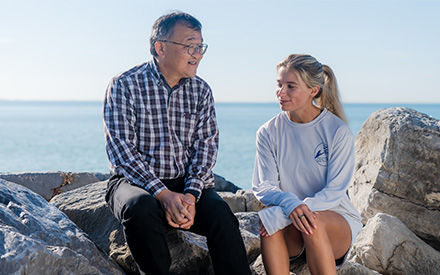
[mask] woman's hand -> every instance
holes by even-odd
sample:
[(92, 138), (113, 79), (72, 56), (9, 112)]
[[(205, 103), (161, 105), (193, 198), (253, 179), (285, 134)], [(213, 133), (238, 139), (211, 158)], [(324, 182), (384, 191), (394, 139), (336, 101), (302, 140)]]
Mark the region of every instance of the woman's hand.
[(294, 209), (289, 216), (290, 220), (292, 220), (293, 225), (301, 232), (305, 233), (306, 235), (313, 234), (312, 228), (313, 229), (317, 229), (316, 220), (314, 213), (310, 210), (306, 204), (301, 204)]
[(259, 233), (261, 237), (265, 237), (269, 236), (269, 235), (266, 230), (262, 222), (261, 221), (260, 219), (259, 224), (260, 222), (259, 230), (260, 232)]

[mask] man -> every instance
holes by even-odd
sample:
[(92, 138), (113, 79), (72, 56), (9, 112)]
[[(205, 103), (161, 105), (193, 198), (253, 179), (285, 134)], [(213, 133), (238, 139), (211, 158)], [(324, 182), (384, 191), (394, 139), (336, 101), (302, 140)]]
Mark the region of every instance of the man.
[(208, 84), (196, 75), (198, 66), (207, 48), (203, 41), (200, 22), (189, 14), (178, 12), (174, 12), (161, 17), (154, 23), (150, 39), (150, 51), (153, 56), (153, 60), (133, 68), (113, 78), (107, 90), (104, 106), (104, 119), (106, 139), (106, 148), (110, 163), (110, 168), (113, 175), (108, 184), (106, 200), (112, 212), (123, 225), (125, 237), (131, 252), (142, 274), (168, 274), (171, 261), (163, 230), (163, 224), (197, 233), (206, 236), (215, 274), (250, 274), (243, 242), (238, 227), (238, 221), (227, 205), (214, 190), (214, 179), (212, 169), (215, 163), (218, 146), (218, 130), (215, 115), (212, 92)]

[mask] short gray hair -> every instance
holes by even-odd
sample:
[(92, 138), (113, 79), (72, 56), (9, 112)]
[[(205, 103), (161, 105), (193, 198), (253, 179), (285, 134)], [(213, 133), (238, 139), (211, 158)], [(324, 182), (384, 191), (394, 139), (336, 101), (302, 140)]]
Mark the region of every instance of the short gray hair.
[(181, 24), (186, 26), (197, 31), (201, 31), (202, 27), (201, 23), (197, 19), (191, 15), (187, 13), (181, 12), (171, 12), (173, 13), (166, 14), (157, 19), (154, 23), (152, 27), (152, 31), (150, 37), (150, 53), (155, 57), (159, 56), (158, 55), (155, 49), (155, 44), (158, 40), (170, 38), (173, 34), (174, 27), (178, 24)]

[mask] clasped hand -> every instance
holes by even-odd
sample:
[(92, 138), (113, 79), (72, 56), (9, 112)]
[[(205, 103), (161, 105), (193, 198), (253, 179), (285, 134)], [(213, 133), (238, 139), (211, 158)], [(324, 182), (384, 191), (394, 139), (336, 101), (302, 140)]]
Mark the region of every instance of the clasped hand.
[(175, 228), (180, 228), (188, 230), (192, 226), (194, 222), (195, 212), (195, 197), (189, 193), (183, 194), (171, 191), (167, 189), (159, 193), (156, 198), (161, 204), (165, 212), (167, 222), (171, 226)]

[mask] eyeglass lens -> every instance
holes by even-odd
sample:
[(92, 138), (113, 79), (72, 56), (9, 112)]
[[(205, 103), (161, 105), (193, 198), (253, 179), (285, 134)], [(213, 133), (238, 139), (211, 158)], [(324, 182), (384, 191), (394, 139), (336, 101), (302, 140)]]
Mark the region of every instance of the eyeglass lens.
[(205, 44), (200, 45), (198, 44), (190, 44), (188, 48), (188, 53), (192, 55), (193, 54), (195, 54), (198, 50), (199, 54), (203, 55), (206, 51), (207, 49), (207, 45)]

